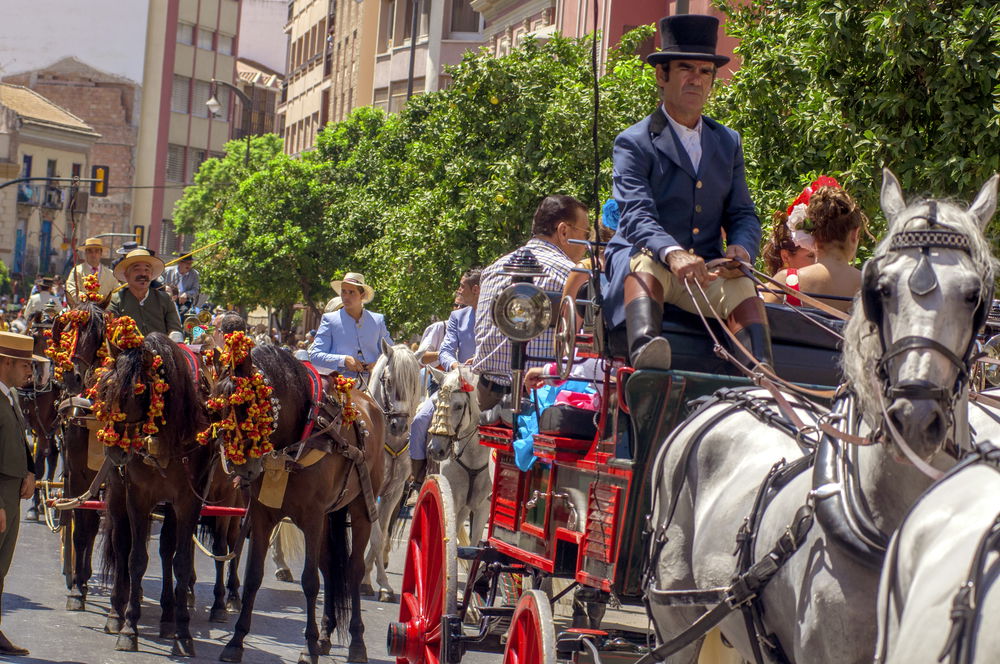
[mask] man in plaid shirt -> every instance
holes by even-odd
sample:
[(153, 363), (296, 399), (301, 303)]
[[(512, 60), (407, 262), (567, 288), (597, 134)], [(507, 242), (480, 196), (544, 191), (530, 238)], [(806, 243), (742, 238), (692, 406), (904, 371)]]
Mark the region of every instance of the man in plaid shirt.
[[(570, 243), (570, 239), (585, 240), (589, 233), (588, 211), (585, 205), (573, 197), (565, 195), (553, 195), (545, 198), (536, 210), (533, 221), (531, 239), (522, 247), (530, 250), (541, 265), (545, 275), (534, 280), (535, 285), (546, 291), (561, 291), (572, 268), (586, 254), (586, 246)], [(480, 376), (478, 384), (478, 398), (481, 410), (495, 405), (509, 389), (511, 381), (511, 355), (510, 342), (493, 323), (491, 316), (492, 304), (497, 295), (510, 284), (510, 277), (502, 274), (505, 264), (520, 248), (495, 261), (482, 272), (475, 327), (476, 341), (476, 352), (473, 364)], [(550, 329), (527, 344), (528, 356), (545, 357), (552, 354), (554, 331)], [(533, 366), (539, 363), (528, 363)]]

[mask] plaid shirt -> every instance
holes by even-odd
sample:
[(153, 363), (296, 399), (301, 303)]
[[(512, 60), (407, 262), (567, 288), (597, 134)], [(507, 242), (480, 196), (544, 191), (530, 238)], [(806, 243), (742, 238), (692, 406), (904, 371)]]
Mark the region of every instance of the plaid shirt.
[[(501, 291), (510, 285), (510, 277), (501, 274), (504, 265), (516, 251), (499, 258), (482, 272), (480, 293), (475, 322), (476, 350), (474, 362), (477, 373), (484, 375), (488, 380), (501, 385), (510, 385), (511, 355), (510, 342), (493, 323), (491, 313), (493, 301)], [(538, 238), (532, 238), (524, 246), (532, 251), (546, 275), (534, 279), (534, 284), (544, 290), (561, 292), (573, 266), (573, 262), (557, 246)], [(554, 330), (550, 329), (528, 343), (527, 354), (536, 357), (548, 357), (552, 355)], [(527, 366), (541, 366), (539, 362), (529, 362)], [(484, 356), (489, 358), (480, 364)]]

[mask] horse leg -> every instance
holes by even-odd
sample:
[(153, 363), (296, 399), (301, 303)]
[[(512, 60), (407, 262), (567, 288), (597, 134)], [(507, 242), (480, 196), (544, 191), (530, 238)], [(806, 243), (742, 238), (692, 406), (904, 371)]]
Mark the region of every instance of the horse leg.
[(305, 631), (306, 645), (306, 650), (300, 654), (299, 664), (318, 664), (321, 648), (319, 644), (319, 632), (316, 622), (316, 602), (319, 591), (319, 573), (318, 562), (322, 548), (321, 539), (325, 534), (324, 524), (326, 519), (325, 515), (314, 516), (314, 512), (309, 522), (297, 523), (304, 534), (305, 546), (305, 560), (301, 580), (301, 584), (306, 600), (306, 627)]
[(176, 554), (177, 542), (177, 518), (172, 505), (168, 505), (161, 530), (159, 544), (159, 552), (161, 563), (162, 584), (160, 598), (161, 615), (160, 619), (159, 638), (164, 639), (174, 639), (176, 632), (176, 607), (174, 597), (174, 588), (175, 582), (173, 574), (174, 559)]
[[(235, 557), (228, 563), (227, 600), (226, 606), (227, 611), (238, 612), (241, 608), (239, 568), (239, 557)], [(240, 521), (235, 518), (228, 518), (227, 539), (227, 547), (229, 552), (235, 552), (239, 546), (240, 532)]]
[(270, 535), (275, 525), (276, 521), (265, 508), (256, 509), (252, 507), (249, 555), (245, 570), (245, 581), (242, 606), (233, 635), (220, 656), (220, 662), (241, 662), (244, 650), (243, 643), (250, 629), (253, 608), (256, 595), (262, 583), (264, 566)]
[(200, 504), (191, 502), (191, 504), (174, 506), (178, 510), (175, 545), (174, 569), (176, 578), (175, 590), (176, 635), (172, 649), (172, 656), (194, 657), (195, 653), (193, 640), (190, 630), (190, 611), (188, 600), (193, 574), (193, 557), (194, 549), (192, 541), (197, 524), (200, 510)]
[(138, 624), (141, 613), (142, 589), (141, 583), (148, 564), (147, 542), (152, 505), (147, 506), (145, 510), (136, 505), (137, 500), (133, 499), (134, 494), (130, 492), (127, 506), (131, 530), (132, 543), (128, 561), (129, 589), (128, 593), (129, 601), (125, 616), (125, 624), (119, 634), (115, 650), (124, 651), (138, 651)]
[(125, 488), (122, 479), (113, 473), (109, 480), (109, 487), (106, 494), (108, 512), (109, 530), (106, 536), (110, 539), (105, 546), (111, 550), (105, 554), (110, 560), (113, 581), (110, 608), (104, 631), (109, 634), (119, 634), (124, 625), (124, 619), (129, 589), (129, 562), (132, 544), (130, 520), (126, 506)]
[(66, 607), (70, 611), (84, 611), (88, 592), (88, 581), (92, 574), (92, 552), (94, 541), (99, 525), (99, 515), (90, 510), (75, 510), (71, 516), (73, 526), (72, 539), (74, 562), (74, 572)]
[(359, 581), (364, 572), (364, 548), (370, 538), (372, 525), (367, 512), (364, 496), (359, 496), (350, 504), (352, 542), (348, 573), (348, 585), (351, 596), (351, 617), (349, 627), (350, 641), (347, 658), (348, 662), (364, 663), (368, 661), (366, 647), (364, 641), (364, 626), (362, 618), (360, 588)]
[[(226, 562), (215, 560), (214, 564), (216, 572), (214, 588), (214, 600), (210, 612), (210, 622), (227, 622), (225, 575)], [(214, 517), (212, 533), (212, 553), (218, 557), (224, 557), (228, 552), (228, 545), (224, 528), (223, 517)]]

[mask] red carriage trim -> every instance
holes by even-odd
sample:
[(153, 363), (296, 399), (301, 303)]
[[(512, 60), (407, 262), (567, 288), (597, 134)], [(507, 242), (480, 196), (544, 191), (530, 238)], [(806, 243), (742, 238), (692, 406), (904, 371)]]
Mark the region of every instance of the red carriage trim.
[(310, 361), (303, 361), (302, 364), (307, 371), (310, 382), (310, 393), (312, 401), (312, 406), (300, 440), (304, 440), (308, 439), (314, 429), (315, 421), (319, 411), (322, 402), (323, 388), (323, 378), (315, 366)]

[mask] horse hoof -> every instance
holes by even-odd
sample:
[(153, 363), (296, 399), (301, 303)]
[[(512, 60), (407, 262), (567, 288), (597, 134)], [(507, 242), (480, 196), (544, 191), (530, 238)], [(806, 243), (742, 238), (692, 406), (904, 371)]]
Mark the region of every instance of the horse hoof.
[(357, 645), (353, 644), (349, 647), (347, 658), (347, 662), (362, 664), (368, 663), (367, 651), (365, 645), (362, 643)]
[(124, 626), (124, 621), (120, 618), (112, 616), (108, 616), (104, 629), (106, 634), (119, 634)]
[(85, 611), (85, 599), (81, 596), (72, 595), (67, 597), (66, 606), (66, 611)]
[(307, 652), (302, 652), (299, 657), (298, 664), (319, 664), (319, 659), (320, 655), (314, 655)]
[(220, 654), (219, 661), (225, 662), (238, 663), (242, 661), (244, 649), (242, 646), (227, 645)]
[(191, 637), (177, 639), (175, 640), (172, 648), (171, 655), (179, 657), (194, 657), (195, 655), (194, 643)]
[(232, 598), (227, 601), (226, 607), (227, 611), (234, 613), (239, 613), (242, 608), (242, 604), (241, 599), (237, 598)]
[(369, 584), (365, 583), (360, 585), (360, 594), (363, 596), (373, 596), (375, 593), (374, 588)]
[(319, 651), (320, 656), (329, 656), (332, 649), (332, 643), (329, 638), (325, 638), (318, 641)]
[(26, 516), (26, 520), (33, 521), (39, 521), (39, 513), (37, 509), (32, 507), (27, 510)]
[(118, 651), (123, 651), (134, 652), (138, 651), (138, 634), (119, 634), (115, 648)]
[(275, 573), (275, 578), (280, 581), (287, 582), (293, 582), (294, 580), (292, 573), (289, 569), (278, 569)]
[(159, 638), (162, 639), (176, 639), (176, 628), (174, 623), (162, 622), (164, 623), (160, 623)]
[(390, 589), (380, 589), (378, 599), (379, 602), (388, 603), (396, 603), (396, 598), (395, 593)]
[(209, 621), (215, 623), (224, 623), (228, 621), (228, 611), (224, 608), (216, 608), (211, 610)]

